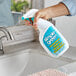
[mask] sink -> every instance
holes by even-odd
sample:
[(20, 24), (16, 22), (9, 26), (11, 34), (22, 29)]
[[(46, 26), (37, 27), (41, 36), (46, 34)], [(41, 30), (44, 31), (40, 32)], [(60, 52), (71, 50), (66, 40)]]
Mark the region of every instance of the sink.
[(6, 55), (0, 56), (0, 76), (26, 76), (33, 73), (48, 69), (53, 68), (57, 68), (63, 66), (67, 64), (69, 64), (69, 62), (63, 58), (59, 58), (55, 59), (57, 58), (51, 58), (53, 57), (49, 56), (48, 55), (42, 47), (39, 42), (29, 42), (27, 43), (23, 43), (15, 45), (7, 46), (4, 47), (4, 50), (5, 54)]
[[(22, 73), (23, 74), (18, 75), (21, 76), (25, 76), (38, 72), (48, 69), (50, 69), (54, 68), (55, 69), (61, 66), (68, 64), (68, 62), (54, 58), (44, 55), (36, 53), (30, 53), (29, 58), (29, 60), (27, 66)], [(35, 49), (35, 51), (36, 51), (36, 50)]]
[(29, 53), (23, 52), (24, 51), (16, 53), (10, 54), (6, 54), (2, 56), (0, 56), (0, 76), (19, 76), (20, 74), (24, 69), (27, 65), (29, 58)]

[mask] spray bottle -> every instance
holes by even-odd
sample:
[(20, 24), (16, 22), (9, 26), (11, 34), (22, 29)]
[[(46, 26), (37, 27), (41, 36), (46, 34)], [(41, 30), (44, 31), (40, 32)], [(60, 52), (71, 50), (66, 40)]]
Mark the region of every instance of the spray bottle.
[[(52, 56), (53, 57), (57, 58), (62, 55), (66, 50), (67, 52), (67, 50), (69, 47), (69, 45), (67, 41), (63, 36), (57, 29), (53, 24), (46, 20), (40, 18), (37, 23), (38, 30), (40, 31), (39, 38), (39, 40), (42, 46), (48, 54)], [(34, 17), (35, 13), (39, 10), (35, 9), (33, 9), (31, 10), (22, 16), (22, 20), (26, 19), (26, 20), (30, 21), (31, 24), (34, 20)]]

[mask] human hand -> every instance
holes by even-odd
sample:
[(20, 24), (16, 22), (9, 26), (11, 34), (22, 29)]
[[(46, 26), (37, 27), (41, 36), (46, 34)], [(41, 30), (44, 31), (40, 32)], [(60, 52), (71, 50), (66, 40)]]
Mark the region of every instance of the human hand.
[(27, 20), (25, 20), (25, 24), (27, 25), (31, 25), (31, 26), (34, 25), (32, 26), (36, 29), (34, 30), (37, 30), (37, 22), (39, 18), (48, 19), (49, 17), (48, 13), (48, 9), (46, 8), (44, 9), (43, 9), (39, 11), (35, 14), (34, 21), (32, 24), (30, 24), (31, 23)]
[(38, 11), (35, 15), (34, 24), (32, 25), (37, 26), (37, 22), (39, 18), (45, 19), (46, 20), (50, 18), (51, 17), (50, 12), (51, 14), (49, 7), (47, 8), (45, 8)]

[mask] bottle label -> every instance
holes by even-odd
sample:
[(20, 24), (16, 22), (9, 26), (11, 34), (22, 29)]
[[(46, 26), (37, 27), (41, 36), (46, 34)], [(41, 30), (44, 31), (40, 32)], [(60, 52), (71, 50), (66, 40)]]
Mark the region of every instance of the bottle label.
[(61, 37), (58, 33), (53, 27), (54, 26), (50, 26), (44, 35), (43, 40), (44, 45), (45, 45), (52, 54), (56, 56), (62, 52), (65, 48), (66, 46), (65, 47), (65, 43), (63, 39), (62, 37), (61, 39)]

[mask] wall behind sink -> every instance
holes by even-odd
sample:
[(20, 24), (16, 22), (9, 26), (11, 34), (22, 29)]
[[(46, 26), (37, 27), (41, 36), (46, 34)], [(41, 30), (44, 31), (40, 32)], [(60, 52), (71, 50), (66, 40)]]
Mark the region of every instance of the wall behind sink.
[[(76, 16), (72, 17), (65, 16), (61, 17), (54, 18), (56, 21), (56, 26), (59, 30), (65, 37), (68, 41), (71, 46), (76, 46)], [(54, 5), (60, 2), (61, 1), (63, 0), (45, 0), (44, 8), (45, 7), (46, 7)]]

